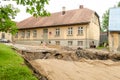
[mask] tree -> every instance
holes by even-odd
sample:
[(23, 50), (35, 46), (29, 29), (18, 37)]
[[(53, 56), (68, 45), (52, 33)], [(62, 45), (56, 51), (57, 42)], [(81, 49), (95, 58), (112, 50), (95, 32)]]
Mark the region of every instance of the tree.
[(47, 9), (46, 11), (45, 8), (44, 8), (47, 3), (48, 5), (48, 0), (17, 0), (17, 4), (20, 4), (25, 6), (26, 5), (27, 7), (26, 11), (34, 16), (49, 16), (50, 15), (48, 11), (47, 13)]
[(103, 14), (102, 21), (102, 30), (105, 31), (109, 28), (108, 27), (109, 22), (108, 24), (109, 20), (109, 10), (108, 10)]
[(120, 3), (119, 1), (117, 6), (120, 7)]
[[(108, 30), (109, 20), (109, 9), (103, 14), (102, 21), (102, 29), (103, 31), (107, 31)], [(118, 2), (117, 7), (120, 7), (120, 2)]]
[(17, 31), (16, 22), (15, 22), (10, 19), (13, 19), (19, 11), (18, 9), (13, 7), (13, 6), (9, 4), (10, 5), (2, 6), (0, 8), (0, 31), (5, 32), (9, 32), (13, 34), (15, 34)]
[[(17, 31), (17, 27), (15, 22), (11, 20), (13, 19), (11, 18), (14, 18), (19, 11), (17, 11), (19, 10), (15, 8), (11, 5), (2, 6), (0, 3), (0, 31), (5, 32), (11, 32), (9, 33), (15, 34)], [(46, 8), (44, 8), (47, 3), (48, 5), (48, 1), (50, 0), (6, 0), (9, 1), (17, 1), (15, 2), (19, 5), (23, 5), (26, 6), (26, 12), (27, 12), (36, 17), (39, 16), (48, 16), (51, 14), (46, 10), (44, 9)]]

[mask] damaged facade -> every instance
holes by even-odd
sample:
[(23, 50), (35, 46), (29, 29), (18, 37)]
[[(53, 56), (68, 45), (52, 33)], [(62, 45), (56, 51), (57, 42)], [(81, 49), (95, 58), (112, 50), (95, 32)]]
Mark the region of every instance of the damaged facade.
[(120, 8), (112, 8), (110, 9), (109, 20), (109, 45), (110, 51), (120, 51)]
[(63, 11), (55, 13), (53, 13), (49, 16), (47, 17), (42, 17), (34, 18), (36, 17), (31, 17), (22, 21), (17, 24), (19, 29), (19, 31), (14, 38), (14, 39), (16, 42), (17, 43), (30, 44), (35, 45), (39, 45), (43, 43), (45, 43), (55, 45), (67, 46), (74, 47), (78, 46), (82, 48), (89, 48), (93, 43), (96, 47), (97, 46), (99, 45), (100, 31), (99, 17), (96, 12), (89, 9), (85, 8), (81, 5), (79, 9), (72, 10), (66, 11), (65, 12), (65, 7)]

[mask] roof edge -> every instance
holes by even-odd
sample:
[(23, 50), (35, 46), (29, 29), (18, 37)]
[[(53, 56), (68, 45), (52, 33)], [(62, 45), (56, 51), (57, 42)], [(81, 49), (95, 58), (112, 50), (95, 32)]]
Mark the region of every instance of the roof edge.
[(42, 26), (31, 27), (19, 28), (17, 29), (27, 29), (40, 28), (44, 28), (50, 27), (54, 27), (58, 26), (56, 27), (65, 26), (77, 25), (84, 24), (89, 24), (91, 22), (89, 21), (87, 22), (76, 23), (66, 24), (54, 25)]

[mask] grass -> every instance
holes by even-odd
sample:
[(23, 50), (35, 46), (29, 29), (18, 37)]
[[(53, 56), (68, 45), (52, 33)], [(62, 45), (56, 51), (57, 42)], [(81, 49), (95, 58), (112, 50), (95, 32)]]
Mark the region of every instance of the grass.
[(108, 47), (100, 46), (95, 49), (102, 50), (109, 50), (109, 48)]
[(105, 49), (105, 47), (101, 46), (100, 46), (95, 49)]
[(37, 78), (33, 75), (31, 70), (24, 64), (24, 60), (14, 51), (8, 46), (4, 45), (5, 44), (0, 44), (0, 80), (37, 80)]

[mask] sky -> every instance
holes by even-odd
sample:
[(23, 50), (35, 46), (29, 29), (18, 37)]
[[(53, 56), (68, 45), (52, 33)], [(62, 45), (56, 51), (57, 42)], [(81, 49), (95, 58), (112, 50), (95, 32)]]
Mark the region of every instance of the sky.
[[(60, 12), (61, 11), (63, 6), (65, 7), (66, 11), (69, 10), (78, 9), (80, 5), (83, 5), (85, 9), (86, 8), (91, 9), (92, 10), (96, 12), (97, 12), (97, 13), (100, 17), (100, 21), (102, 18), (103, 13), (105, 13), (105, 11), (117, 4), (120, 0), (50, 0), (49, 3), (49, 5), (46, 5), (45, 9), (47, 9), (47, 11), (51, 12), (49, 13)], [(13, 7), (16, 7), (20, 9), (20, 14), (19, 12), (15, 19), (15, 21), (19, 22), (31, 16), (30, 14), (26, 13), (26, 10), (24, 6), (16, 5), (16, 3), (12, 2), (4, 1), (6, 2), (2, 2), (2, 6), (3, 5), (11, 3), (15, 6)]]

